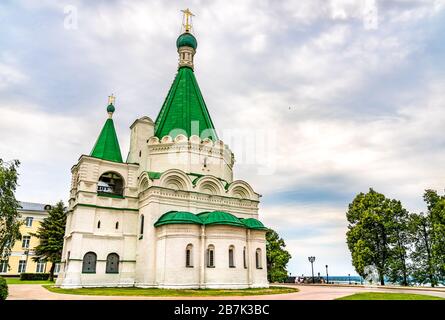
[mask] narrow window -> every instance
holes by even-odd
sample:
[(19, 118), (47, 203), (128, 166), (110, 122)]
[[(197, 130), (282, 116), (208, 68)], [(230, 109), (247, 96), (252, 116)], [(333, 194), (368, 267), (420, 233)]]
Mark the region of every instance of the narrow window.
[(229, 267), (231, 268), (235, 268), (234, 257), (234, 246), (230, 246), (229, 249)]
[(141, 157), (141, 151), (139, 151), (139, 157)]
[(19, 262), (18, 269), (18, 273), (22, 273), (26, 272), (26, 260), (20, 260)]
[(214, 261), (214, 246), (210, 244), (207, 250), (207, 267), (212, 268), (216, 267), (215, 266)]
[(139, 239), (142, 239), (143, 238), (144, 230), (144, 215), (141, 215), (140, 224), (140, 234)]
[(256, 251), (256, 268), (258, 269), (262, 269), (261, 256), (261, 249), (258, 248)]
[(0, 260), (0, 273), (6, 273), (8, 270), (8, 260)]
[(36, 273), (44, 273), (46, 268), (46, 262), (43, 260), (39, 260), (36, 264)]
[(29, 236), (23, 236), (22, 239), (22, 248), (26, 248), (25, 249), (29, 248), (30, 240), (31, 237)]
[(84, 255), (82, 269), (82, 273), (96, 273), (96, 265), (97, 257), (95, 253), (93, 252), (89, 252)]
[(25, 221), (25, 225), (28, 227), (31, 227), (33, 222), (33, 217), (26, 217)]
[(60, 271), (61, 265), (60, 263), (56, 263), (55, 266), (54, 270), (54, 274), (58, 274)]
[(247, 264), (246, 253), (246, 247), (244, 247), (243, 252), (243, 262), (244, 268), (247, 268)]
[(193, 245), (191, 244), (189, 244), (186, 248), (186, 267), (193, 267), (192, 254)]
[(107, 256), (106, 269), (106, 273), (119, 273), (119, 256), (115, 253), (111, 253)]
[(119, 226), (119, 222), (116, 222), (115, 227), (116, 230), (118, 230)]
[(98, 229), (100, 229), (101, 225), (101, 223), (99, 219), (97, 226)]

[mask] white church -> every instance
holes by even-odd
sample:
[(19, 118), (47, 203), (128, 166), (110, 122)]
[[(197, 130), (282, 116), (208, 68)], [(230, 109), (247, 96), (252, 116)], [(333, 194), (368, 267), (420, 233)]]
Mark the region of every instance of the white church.
[(146, 116), (136, 120), (130, 127), (131, 137), (127, 159), (123, 161), (112, 117), (115, 111), (114, 98), (110, 98), (107, 109), (108, 117), (90, 154), (81, 156), (71, 170), (72, 175), (68, 213), (61, 267), (56, 285), (65, 288), (96, 287), (219, 288), (245, 288), (268, 287), (267, 275), (265, 227), (258, 219), (259, 196), (247, 182), (233, 178), (234, 154), (218, 137), (194, 74), (194, 58), (197, 48), (197, 39), (191, 34), (190, 12), (187, 8), (184, 12), (184, 31), (176, 40), (179, 62), (177, 74), (155, 121)]

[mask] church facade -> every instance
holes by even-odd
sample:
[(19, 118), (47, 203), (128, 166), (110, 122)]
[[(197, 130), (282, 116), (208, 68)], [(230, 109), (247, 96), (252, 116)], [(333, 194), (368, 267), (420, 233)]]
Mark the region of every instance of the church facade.
[(131, 286), (169, 288), (235, 288), (268, 287), (267, 276), (265, 227), (258, 219), (259, 196), (247, 182), (233, 178), (234, 156), (228, 145), (219, 139), (194, 74), (194, 57), (198, 43), (186, 24), (185, 33), (179, 36), (176, 43), (179, 56), (179, 67), (173, 83), (155, 121), (146, 116), (136, 120), (131, 126), (130, 146), (127, 158), (123, 161), (112, 117), (115, 111), (114, 99), (110, 99), (107, 109), (108, 117), (90, 155), (82, 155), (71, 171), (72, 175), (68, 214), (61, 267), (56, 284), (63, 288)]

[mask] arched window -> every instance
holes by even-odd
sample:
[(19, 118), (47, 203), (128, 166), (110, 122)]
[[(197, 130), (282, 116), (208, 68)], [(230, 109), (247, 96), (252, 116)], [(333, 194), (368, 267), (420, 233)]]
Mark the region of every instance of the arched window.
[(140, 230), (139, 239), (142, 239), (143, 238), (144, 230), (144, 215), (141, 215), (140, 222)]
[(106, 273), (119, 273), (119, 255), (115, 253), (111, 253), (107, 256), (106, 267)]
[(235, 268), (234, 253), (234, 247), (232, 244), (229, 248), (228, 255), (229, 253), (229, 267), (231, 268)]
[(122, 196), (123, 194), (123, 178), (119, 175), (115, 173), (111, 172), (106, 172), (100, 176), (98, 183), (97, 191), (98, 193), (107, 194), (118, 195)]
[(192, 244), (188, 244), (186, 248), (186, 267), (193, 267), (193, 246)]
[(247, 264), (246, 253), (246, 247), (244, 247), (243, 250), (243, 262), (244, 268), (247, 268)]
[(119, 222), (116, 222), (115, 227), (116, 231), (119, 227)]
[(212, 268), (216, 267), (215, 266), (214, 259), (214, 253), (215, 249), (213, 245), (209, 245), (207, 251), (207, 267)]
[(97, 228), (100, 229), (101, 225), (100, 219), (97, 224)]
[(96, 273), (96, 265), (97, 257), (95, 253), (93, 252), (89, 252), (84, 255), (83, 260), (82, 273)]
[(259, 248), (257, 249), (256, 250), (256, 268), (258, 269), (262, 269), (262, 253), (260, 248)]

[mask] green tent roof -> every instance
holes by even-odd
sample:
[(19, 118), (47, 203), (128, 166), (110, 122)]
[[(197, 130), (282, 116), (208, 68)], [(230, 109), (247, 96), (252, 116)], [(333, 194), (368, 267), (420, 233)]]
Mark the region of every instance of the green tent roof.
[(206, 212), (198, 214), (198, 215), (201, 219), (202, 220), (204, 225), (211, 225), (211, 224), (215, 225), (219, 224), (220, 225), (231, 225), (235, 226), (244, 227), (246, 226), (235, 216), (229, 213), (221, 211), (214, 211), (212, 212)]
[(263, 224), (263, 223), (258, 220), (254, 218), (249, 218), (245, 219), (240, 219), (243, 224), (248, 228), (250, 229), (263, 230), (267, 230), (267, 229)]
[(90, 156), (101, 159), (116, 162), (123, 163), (120, 149), (114, 125), (112, 118), (108, 118), (105, 123), (93, 149), (90, 154)]
[(189, 212), (185, 212), (171, 211), (162, 215), (157, 221), (154, 225), (155, 227), (167, 224), (202, 224), (202, 222), (199, 217)]
[(184, 134), (189, 137), (193, 134), (199, 135), (201, 139), (210, 138), (214, 141), (218, 140), (216, 132), (192, 69), (188, 67), (180, 67), (171, 87), (155, 122), (155, 134), (159, 139), (169, 134), (173, 139), (179, 134)]

